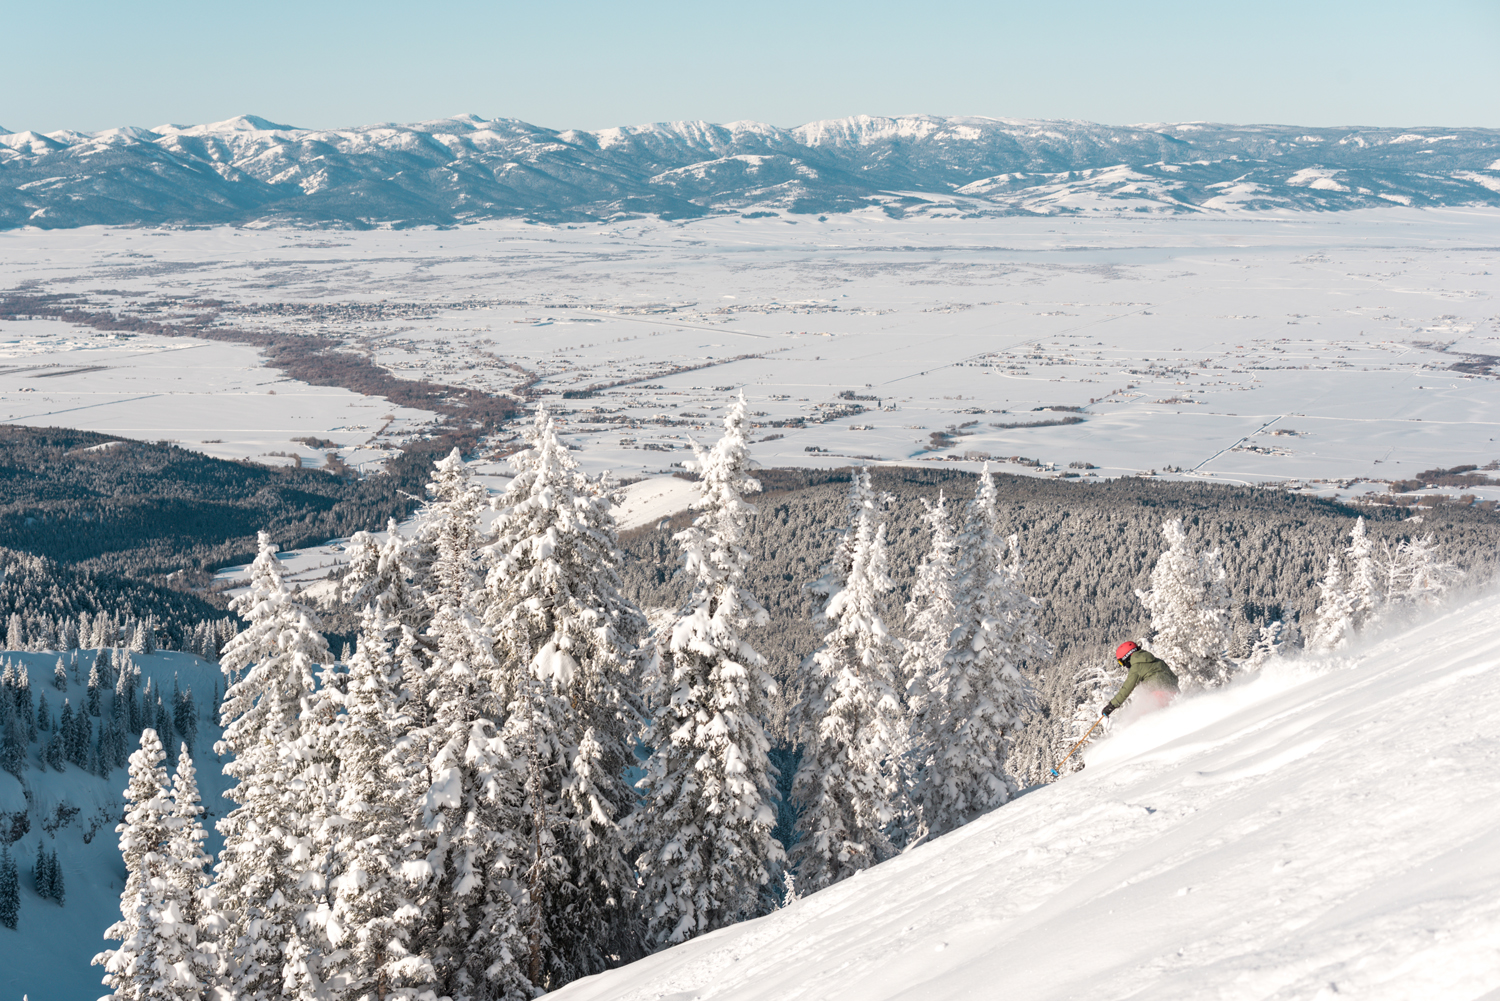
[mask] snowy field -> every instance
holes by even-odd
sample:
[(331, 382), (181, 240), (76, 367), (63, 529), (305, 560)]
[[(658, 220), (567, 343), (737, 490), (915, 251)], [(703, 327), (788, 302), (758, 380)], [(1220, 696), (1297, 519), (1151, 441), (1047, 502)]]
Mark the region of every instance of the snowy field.
[[(892, 220), (870, 210), (820, 219), (718, 217), (677, 223), (645, 219), (580, 227), (495, 223), (452, 230), (368, 231), (78, 229), (0, 232), (0, 288), (83, 295), (92, 305), (165, 321), (222, 301), (221, 320), (242, 328), (335, 335), (401, 375), (504, 392), (535, 378), (589, 467), (634, 476), (665, 473), (688, 456), (688, 438), (712, 438), (727, 395), (743, 388), (756, 415), (756, 458), (766, 466), (1002, 459), (1010, 470), (1104, 476), (1146, 472), (1252, 483), (1299, 481), (1323, 492), (1365, 492), (1424, 470), (1500, 459), (1500, 211), (1395, 209), (1323, 214)], [(225, 456), (297, 451), (293, 438), (315, 435), (337, 442), (346, 461), (368, 461), (429, 416), (289, 382), (255, 364), (254, 349), (165, 338), (117, 339), (50, 320), (0, 324), (0, 421), (78, 426), (148, 438), (169, 438)]]
[(108, 334), (52, 321), (26, 320), (0, 324), (0, 423), (70, 427), (151, 441), (168, 440), (219, 458), (247, 458), (272, 465), (301, 464), (320, 467), (329, 448), (312, 447), (298, 438), (315, 438), (336, 443), (341, 457), (350, 465), (377, 464), (395, 452), (395, 446), (428, 425), (435, 416), (334, 387), (315, 387), (291, 380), (264, 366), (256, 347), (149, 335)]
[(731, 927), (556, 992), (557, 1001), (940, 1001), (983, 998), (1196, 1001), (1207, 999), (1489, 999), (1500, 996), (1500, 705), (1500, 626), (1491, 592), (1407, 632), (1371, 640), (1342, 661), (1289, 662), (1126, 725), (1090, 749), (1087, 769), (1029, 794), (955, 832), (761, 919)]

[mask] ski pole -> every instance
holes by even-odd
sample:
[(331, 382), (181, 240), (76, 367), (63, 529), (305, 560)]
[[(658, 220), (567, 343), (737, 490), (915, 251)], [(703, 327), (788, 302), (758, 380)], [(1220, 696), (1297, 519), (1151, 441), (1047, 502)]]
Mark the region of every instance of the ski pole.
[(1051, 770), (1051, 774), (1054, 778), (1059, 776), (1059, 770), (1080, 746), (1087, 741), (1094, 730), (1103, 722), (1105, 717), (1101, 715), (1085, 734), (1073, 747), (1063, 759)]

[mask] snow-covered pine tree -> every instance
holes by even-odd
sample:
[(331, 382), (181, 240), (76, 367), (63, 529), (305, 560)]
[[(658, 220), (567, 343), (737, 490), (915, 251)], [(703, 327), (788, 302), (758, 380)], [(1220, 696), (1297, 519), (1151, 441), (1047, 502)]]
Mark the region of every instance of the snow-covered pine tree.
[(40, 898), (55, 900), (61, 907), (65, 902), (65, 890), (63, 873), (55, 850), (50, 851), (43, 846), (38, 849), (34, 872), (34, 890)]
[(1227, 574), (1217, 549), (1200, 553), (1193, 549), (1180, 518), (1165, 522), (1161, 527), (1168, 548), (1160, 555), (1151, 574), (1149, 591), (1136, 590), (1137, 597), (1150, 615), (1153, 634), (1149, 643), (1153, 653), (1168, 663), (1185, 688), (1214, 687), (1227, 682), (1233, 666), (1227, 656), (1232, 632)]
[(56, 662), (53, 674), (53, 687), (60, 691), (66, 691), (68, 684), (68, 674), (63, 660), (60, 656)]
[(180, 747), (171, 789), (172, 810), (166, 855), (168, 894), (182, 917), (184, 954), (182, 972), (189, 973), (205, 988), (213, 983), (218, 966), (215, 944), (221, 921), (208, 870), (213, 861), (202, 845), (207, 835), (201, 820), (203, 810), (190, 745)]
[(404, 852), (411, 840), (410, 821), (422, 808), (416, 785), (426, 772), (419, 743), (407, 737), (410, 719), (397, 711), (402, 670), (392, 646), (404, 629), (383, 604), (373, 600), (365, 606), (355, 653), (350, 661), (344, 709), (337, 723), (334, 752), (339, 762), (337, 815), (340, 819), (330, 850), (330, 908), (324, 930), (332, 949), (322, 975), (331, 998), (344, 999), (410, 997), (436, 976), (429, 960), (410, 952), (412, 889), (401, 874)]
[(653, 714), (644, 742), (652, 749), (640, 787), (644, 801), (636, 818), (642, 893), (650, 908), (648, 934), (658, 946), (679, 942), (752, 915), (771, 868), (781, 862), (785, 853), (771, 833), (776, 823), (774, 774), (765, 729), (769, 697), (776, 689), (763, 658), (742, 636), (747, 628), (766, 625), (769, 616), (743, 583), (750, 556), (742, 545), (753, 508), (742, 496), (761, 487), (752, 476), (746, 436), (746, 404), (742, 393), (727, 410), (724, 435), (711, 451), (695, 446), (700, 495), (694, 525), (674, 537), (682, 549), (686, 574), (695, 583), (692, 595), (659, 644), (660, 661), (649, 681), (648, 696)]
[(1051, 649), (1035, 630), (1036, 602), (1026, 594), (1016, 537), (1005, 538), (999, 532), (996, 487), (987, 466), (981, 471), (975, 495), (966, 507), (962, 528), (956, 540), (958, 553), (955, 628), (936, 674), (928, 679), (928, 724), (935, 733), (921, 788), (922, 813), (932, 836), (943, 834), (1008, 801), (1018, 786), (1005, 761), (1011, 744), (1035, 698), (1021, 668), (1049, 654)]
[(1380, 588), (1380, 572), (1373, 554), (1373, 547), (1368, 537), (1364, 517), (1360, 516), (1350, 534), (1350, 544), (1345, 550), (1350, 570), (1350, 578), (1347, 590), (1351, 603), (1352, 621), (1351, 628), (1357, 632), (1374, 624), (1386, 599)]
[(205, 968), (197, 944), (197, 929), (185, 912), (183, 894), (174, 881), (179, 863), (172, 857), (174, 820), (166, 770), (162, 765), (166, 757), (155, 731), (149, 728), (142, 732), (140, 749), (131, 755), (125, 819), (117, 828), (128, 877), (121, 898), (121, 920), (109, 928), (103, 937), (121, 942), (119, 949), (107, 950), (95, 956), (92, 963), (105, 966), (104, 983), (113, 989), (111, 997), (133, 1001), (199, 1001), (206, 985), (197, 975)]
[(1312, 630), (1308, 640), (1309, 649), (1319, 652), (1329, 652), (1347, 644), (1353, 621), (1353, 603), (1347, 590), (1343, 585), (1338, 553), (1330, 553), (1325, 574), (1319, 585), (1319, 593)]
[(332, 660), (313, 611), (300, 601), (283, 576), (273, 543), (262, 531), (249, 590), (235, 599), (233, 606), (249, 623), (224, 649), (220, 666), (231, 683), (220, 711), (226, 731), (215, 750), (235, 756), (223, 769), (239, 783), (226, 794), (238, 805), (217, 825), (225, 840), (218, 865), (215, 889), (226, 924), (219, 943), (223, 986), (242, 1001), (281, 998), (287, 977), (297, 971), (285, 969), (286, 949), (302, 934), (298, 924), (313, 904), (296, 875), (305, 871), (302, 840), (306, 835), (306, 800), (289, 751), (303, 732), (301, 718), (315, 691), (314, 667)]
[(934, 505), (922, 499), (930, 535), (929, 549), (919, 566), (906, 607), (906, 637), (902, 648), (901, 676), (905, 691), (908, 716), (907, 751), (905, 757), (903, 787), (910, 791), (908, 798), (912, 814), (907, 818), (905, 834), (910, 841), (922, 837), (928, 830), (921, 807), (926, 798), (921, 791), (936, 749), (943, 739), (943, 721), (940, 704), (935, 703), (928, 684), (941, 675), (941, 667), (957, 622), (957, 585), (956, 554), (953, 531), (942, 492)]
[[(341, 596), (350, 607), (362, 609), (372, 602), (380, 603), (386, 614), (419, 634), (424, 631), (432, 616), (432, 610), (423, 597), (423, 589), (432, 559), (431, 545), (399, 535), (397, 522), (393, 518), (388, 521), (384, 543), (368, 532), (357, 532), (350, 540), (348, 569), (341, 584)], [(434, 515), (430, 505), (423, 515), (426, 519)]]
[(512, 890), (520, 880), (519, 807), (513, 800), (515, 763), (498, 733), (503, 710), (498, 697), (502, 674), (494, 658), (493, 638), (480, 619), (477, 602), (481, 588), (478, 514), (484, 491), (472, 482), (457, 448), (438, 464), (430, 490), (434, 496), (419, 536), (433, 547), (426, 598), (434, 612), (425, 639), (434, 650), (426, 681), (430, 721), (423, 731), (426, 770), (421, 827), (409, 851), (422, 860), (424, 877), (415, 904), (412, 950), (431, 961), (434, 971), (433, 988), (442, 995), (496, 999), (529, 996), (531, 988), (519, 964), (525, 952)]
[(1243, 665), (1245, 670), (1255, 670), (1281, 655), (1281, 651), (1286, 642), (1286, 628), (1280, 620), (1275, 620), (1260, 627), (1257, 639)]
[[(502, 678), (510, 715), (503, 734), (508, 749), (527, 762), (527, 807), (521, 811), (521, 840), (531, 851), (525, 922), (539, 921), (542, 957), (535, 985), (549, 989), (612, 966), (611, 957), (638, 955), (642, 939), (631, 918), (635, 881), (620, 821), (635, 799), (624, 778), (642, 722), (636, 650), (646, 626), (643, 614), (622, 595), (618, 570), (621, 560), (611, 508), (616, 496), (606, 478), (589, 479), (570, 456), (548, 415), (540, 407), (527, 437), (529, 448), (511, 459), (516, 475), (495, 506), (500, 511), (489, 548), (485, 621), (495, 638), (497, 663), (530, 668), (529, 673)], [(545, 829), (535, 831), (536, 817), (545, 817)]]
[(174, 686), (173, 707), (172, 711), (174, 730), (190, 750), (196, 747), (196, 740), (198, 724), (198, 711), (190, 688), (177, 693)]
[(902, 812), (900, 760), (904, 749), (904, 721), (897, 680), (900, 645), (886, 629), (880, 611), (881, 597), (894, 588), (888, 574), (884, 523), (876, 525), (876, 500), (867, 469), (853, 473), (850, 495), (850, 518), (834, 560), (813, 588), (827, 596), (818, 618), (831, 626), (820, 647), (801, 664), (803, 695), (796, 708), (797, 737), (803, 752), (791, 792), (801, 811), (796, 826), (800, 836), (790, 855), (800, 894), (818, 891), (894, 855), (889, 829)]
[(1401, 587), (1399, 598), (1400, 605), (1411, 607), (1436, 605), (1452, 583), (1462, 577), (1462, 572), (1450, 563), (1442, 560), (1438, 554), (1438, 545), (1434, 535), (1430, 534), (1405, 540), (1397, 547), (1398, 577)]

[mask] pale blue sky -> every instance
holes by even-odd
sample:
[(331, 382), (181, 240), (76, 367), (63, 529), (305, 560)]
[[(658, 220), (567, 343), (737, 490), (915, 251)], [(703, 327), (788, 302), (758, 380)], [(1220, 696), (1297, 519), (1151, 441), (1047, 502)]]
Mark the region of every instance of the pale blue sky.
[(1183, 2), (1170, 0), (1044, 2), (776, 0), (731, 5), (675, 0), (628, 3), (320, 2), (102, 2), (98, 0), (8, 0), (1, 9), (0, 127), (41, 131), (201, 123), (249, 113), (308, 128), (436, 118), (463, 112), (518, 118), (554, 128), (594, 128), (675, 119), (758, 120), (784, 126), (854, 114), (927, 113), (1086, 119), (1113, 124), (1194, 120), (1247, 123), (1500, 126), (1500, 0)]

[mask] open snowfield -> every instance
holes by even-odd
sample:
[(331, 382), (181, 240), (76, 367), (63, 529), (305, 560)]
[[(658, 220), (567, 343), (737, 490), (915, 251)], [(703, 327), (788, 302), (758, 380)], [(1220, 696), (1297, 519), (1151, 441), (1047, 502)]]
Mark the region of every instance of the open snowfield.
[[(496, 222), (450, 230), (366, 231), (80, 229), (0, 232), (0, 288), (85, 295), (91, 304), (164, 321), (222, 301), (221, 320), (241, 328), (334, 335), (401, 375), (503, 392), (535, 377), (589, 466), (636, 476), (665, 472), (687, 457), (688, 437), (711, 437), (726, 396), (743, 388), (760, 424), (755, 456), (766, 465), (1020, 457), (1097, 476), (1169, 470), (1233, 482), (1342, 481), (1345, 493), (1427, 469), (1500, 459), (1500, 211), (1391, 209), (1338, 213), (1228, 214), (1187, 218), (887, 218), (872, 209), (820, 219), (714, 217), (686, 222), (639, 220), (575, 227)], [(253, 364), (254, 349), (147, 336), (122, 344), (56, 321), (0, 324), (0, 421), (79, 425), (247, 456), (297, 449), (287, 439), (313, 433), (337, 441), (356, 462), (389, 411), (328, 390), (299, 386)], [(593, 390), (592, 398), (561, 399), (561, 392)]]
[(761, 919), (728, 928), (556, 992), (557, 1001), (919, 1001), (992, 998), (1184, 1001), (1215, 999), (1493, 999), (1500, 994), (1500, 622), (1493, 593), (1472, 599), (1416, 628), (1374, 640), (1341, 661), (1284, 662), (1226, 688), (1126, 724), (1089, 749), (1087, 769), (1032, 792), (960, 830)]
[[(68, 764), (62, 774), (38, 768), (36, 743), (32, 745), (24, 787), (14, 776), (0, 771), (0, 811), (25, 811), (27, 790), (34, 797), (33, 816), (55, 817), (58, 806), (78, 809), (75, 816), (51, 832), (37, 825), (11, 848), (21, 879), (20, 910), (17, 931), (0, 928), (0, 997), (8, 1001), (91, 1001), (107, 992), (101, 984), (102, 968), (89, 965), (92, 957), (112, 944), (103, 939), (104, 930), (119, 917), (119, 896), (124, 885), (125, 869), (115, 828), (122, 815), (127, 769), (117, 768), (105, 780)], [(221, 732), (212, 722), (212, 693), (224, 681), (218, 666), (189, 654), (161, 650), (151, 655), (131, 654), (142, 673), (141, 686), (150, 678), (154, 689), (171, 694), (174, 682), (193, 691), (200, 715), (194, 759), (209, 837), (205, 847), (216, 853), (222, 840), (212, 826), (233, 805), (221, 795), (232, 783), (222, 772), (212, 749)], [(55, 721), (66, 697), (76, 711), (86, 706), (86, 681), (95, 651), (80, 651), (78, 676), (71, 677), (66, 693), (51, 685), (57, 653), (0, 652), (0, 659), (27, 664), (34, 701), (44, 693)], [(33, 874), (38, 848), (56, 851), (64, 877), (65, 899), (63, 906), (35, 894)], [(92, 720), (96, 734), (101, 721)]]
[(295, 440), (314, 437), (338, 443), (341, 456), (349, 464), (377, 463), (394, 453), (395, 444), (418, 432), (435, 416), (334, 387), (312, 387), (263, 366), (258, 349), (249, 346), (151, 335), (118, 335), (77, 328), (54, 321), (28, 320), (5, 323), (0, 329), (0, 422), (38, 426), (64, 426), (147, 440), (169, 440), (221, 459), (247, 458), (269, 464), (290, 464), (297, 455), (304, 465), (321, 465), (326, 451)]

